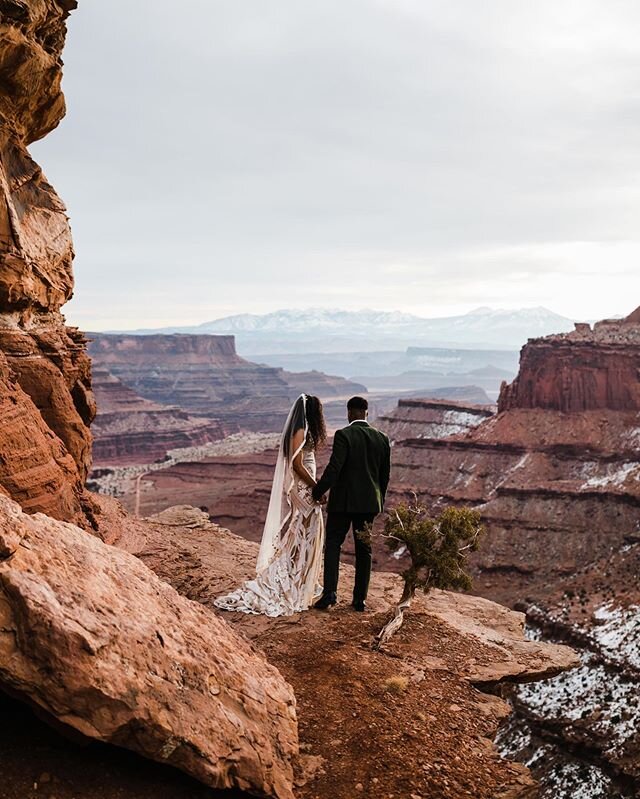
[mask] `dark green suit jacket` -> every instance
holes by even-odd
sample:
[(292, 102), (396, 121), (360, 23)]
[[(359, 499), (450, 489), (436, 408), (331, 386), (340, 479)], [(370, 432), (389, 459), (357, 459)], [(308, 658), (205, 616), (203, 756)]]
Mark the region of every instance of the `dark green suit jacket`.
[(360, 514), (375, 514), (382, 511), (390, 475), (390, 445), (387, 436), (364, 421), (356, 421), (335, 433), (331, 459), (313, 492), (314, 499), (318, 499), (330, 489), (330, 495), (327, 508), (328, 512)]

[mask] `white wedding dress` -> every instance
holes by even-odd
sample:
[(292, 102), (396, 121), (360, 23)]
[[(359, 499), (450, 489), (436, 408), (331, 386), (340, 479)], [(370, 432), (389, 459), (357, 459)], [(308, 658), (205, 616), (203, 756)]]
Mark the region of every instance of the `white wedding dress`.
[[(213, 604), (222, 610), (265, 615), (272, 617), (285, 616), (306, 610), (318, 599), (322, 592), (320, 580), (324, 545), (324, 523), (321, 507), (313, 501), (311, 490), (293, 471), (292, 462), (300, 451), (292, 453), (290, 458), (284, 457), (282, 444), (274, 481), (272, 496), (259, 557), (256, 576), (229, 594), (216, 599)], [(302, 464), (315, 480), (316, 473), (315, 452), (305, 427), (306, 440), (302, 447)], [(277, 532), (272, 532), (274, 512), (279, 518)], [(291, 434), (290, 416), (282, 439)], [(284, 473), (284, 482), (280, 488), (279, 469)]]

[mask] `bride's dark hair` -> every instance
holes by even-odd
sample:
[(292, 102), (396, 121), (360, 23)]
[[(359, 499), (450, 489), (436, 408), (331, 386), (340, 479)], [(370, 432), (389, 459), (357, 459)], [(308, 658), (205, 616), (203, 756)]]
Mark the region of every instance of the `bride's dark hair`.
[(307, 396), (306, 409), (306, 415), (309, 431), (309, 435), (313, 443), (314, 449), (316, 449), (326, 441), (327, 435), (325, 422), (322, 404), (318, 396)]
[(326, 440), (327, 436), (322, 404), (317, 396), (306, 395), (305, 397), (301, 396), (296, 402), (291, 412), (289, 421), (283, 437), (284, 454), (288, 458), (291, 454), (289, 450), (293, 436), (298, 430), (308, 427), (308, 436), (315, 450)]

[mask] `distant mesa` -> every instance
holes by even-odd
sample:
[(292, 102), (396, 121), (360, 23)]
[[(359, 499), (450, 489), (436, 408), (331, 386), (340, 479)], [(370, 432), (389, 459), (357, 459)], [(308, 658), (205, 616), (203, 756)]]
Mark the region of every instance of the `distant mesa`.
[(633, 325), (640, 325), (640, 307), (639, 307), (627, 317), (626, 316), (625, 323)]
[(194, 416), (204, 416), (217, 421), (225, 430), (280, 431), (292, 402), (301, 392), (315, 394), (325, 401), (367, 391), (364, 385), (318, 372), (290, 373), (282, 369), (256, 364), (237, 356), (233, 336), (172, 334), (168, 335), (120, 335), (91, 333), (89, 351), (96, 366), (108, 371), (139, 396), (160, 404), (177, 406)]
[(600, 321), (592, 327), (580, 325), (572, 332), (532, 340), (523, 348), (519, 376), (510, 384), (503, 387), (499, 400), (499, 411), (521, 408), (551, 409), (566, 412), (597, 410), (640, 410), (640, 384), (638, 377), (640, 366), (640, 308), (624, 319)]

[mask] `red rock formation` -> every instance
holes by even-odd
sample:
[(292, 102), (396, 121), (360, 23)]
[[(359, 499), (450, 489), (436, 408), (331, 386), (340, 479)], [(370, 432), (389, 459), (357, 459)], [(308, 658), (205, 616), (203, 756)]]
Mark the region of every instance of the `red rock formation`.
[[(37, 475), (32, 491), (22, 477), (4, 466), (3, 488), (32, 510), (43, 510), (60, 518), (84, 519), (91, 504), (82, 487), (90, 465), (91, 441), (88, 427), (96, 410), (90, 388), (90, 364), (82, 335), (75, 328), (66, 328), (59, 309), (70, 298), (73, 289), (71, 236), (65, 208), (26, 149), (28, 144), (46, 135), (65, 115), (64, 99), (61, 90), (61, 51), (64, 43), (68, 11), (76, 6), (75, 0), (35, 0), (29, 3), (19, 1), (3, 3), (0, 21), (0, 72), (3, 88), (0, 101), (0, 349), (8, 366), (3, 383), (3, 400), (23, 402), (23, 394), (16, 391), (16, 384), (33, 400), (21, 412), (28, 428), (39, 428), (38, 416), (52, 432), (46, 447), (32, 438), (33, 448), (21, 447), (20, 470), (32, 467)], [(16, 461), (15, 444), (6, 434), (0, 436), (0, 461), (6, 464)], [(63, 446), (72, 458), (67, 458)]]
[(493, 411), (486, 406), (468, 405), (444, 400), (422, 399), (400, 399), (395, 412), (377, 417), (375, 424), (394, 441), (416, 438), (442, 438), (471, 430), (483, 421), (493, 415)]
[(607, 409), (626, 411), (640, 411), (640, 313), (639, 309), (624, 320), (606, 320), (596, 324), (592, 332), (588, 325), (577, 325), (575, 332), (531, 340), (522, 350), (520, 372), (511, 385), (503, 384), (499, 400), (499, 412), (519, 408), (538, 408), (569, 412)]
[(183, 598), (132, 555), (105, 544), (78, 528), (42, 515), (26, 516), (13, 501), (0, 496), (0, 682), (11, 691), (29, 699), (52, 718), (90, 738), (117, 744), (181, 769), (215, 788), (236, 788), (282, 799), (292, 799), (293, 758), (299, 753), (294, 691), (258, 651), (201, 605)]
[[(70, 454), (44, 421), (31, 399), (12, 378), (12, 374), (4, 354), (0, 351), (0, 492), (10, 496), (20, 503), (27, 512), (43, 511), (49, 515), (62, 519), (85, 518), (80, 509), (84, 496), (78, 480), (77, 466)], [(90, 513), (91, 507), (86, 505), (85, 510)]]
[(146, 464), (163, 458), (172, 449), (202, 445), (222, 438), (235, 430), (224, 427), (215, 420), (191, 416), (177, 407), (161, 405), (142, 398), (106, 370), (98, 368), (93, 370), (93, 388), (98, 407), (98, 413), (92, 425), (93, 441), (93, 460), (96, 467), (133, 464)]
[(141, 335), (91, 334), (90, 352), (95, 364), (108, 370), (141, 396), (159, 403), (175, 405), (191, 413), (217, 419), (227, 427), (266, 432), (280, 431), (292, 401), (302, 392), (318, 394), (322, 399), (359, 393), (365, 390), (363, 386), (317, 372), (293, 374), (280, 369), (255, 364), (238, 357), (233, 336), (189, 335)]
[(466, 503), (479, 507), (487, 524), (487, 536), (476, 561), (479, 571), (475, 586), (479, 591), (509, 602), (516, 601), (522, 593), (584, 566), (619, 546), (640, 520), (640, 422), (637, 405), (640, 329), (634, 315), (621, 322), (598, 323), (594, 329), (532, 341), (523, 350), (521, 372), (511, 386), (503, 388), (500, 404), (501, 412), (467, 433), (445, 438), (428, 438), (429, 423), (425, 424), (426, 437), (398, 442), (393, 453), (392, 501), (415, 489), (428, 503)]

